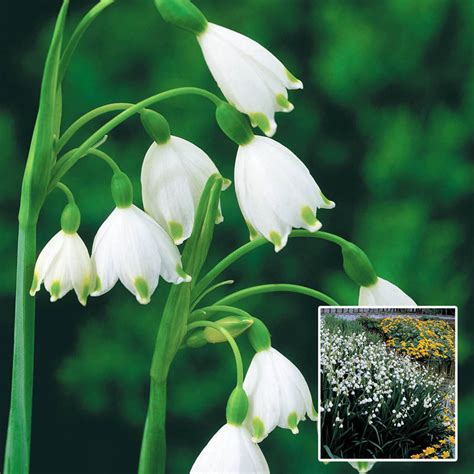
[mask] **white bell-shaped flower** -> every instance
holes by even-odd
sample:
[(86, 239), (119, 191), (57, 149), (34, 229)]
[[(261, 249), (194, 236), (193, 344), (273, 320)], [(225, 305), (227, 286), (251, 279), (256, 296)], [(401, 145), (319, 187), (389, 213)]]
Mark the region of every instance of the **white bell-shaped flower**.
[(287, 148), (270, 138), (260, 136), (256, 136), (247, 144), (239, 147), (235, 167), (235, 187), (240, 208), (250, 230), (251, 238), (261, 235), (273, 243), (277, 252), (285, 246), (292, 228), (304, 228), (312, 232), (318, 231), (322, 225), (316, 217), (317, 208), (332, 208), (336, 205), (324, 196), (306, 166)]
[(300, 420), (304, 420), (306, 416), (315, 421), (317, 417), (313, 406), (312, 399), (307, 383), (298, 368), (273, 347), (255, 353), (246, 375), (243, 386), (249, 398), (249, 409), (245, 423), (252, 434), (253, 442), (259, 442), (266, 438), (271, 431), (277, 427), (290, 429), (294, 434), (298, 433), (298, 424)]
[(249, 431), (243, 426), (238, 426), (230, 424), (226, 424), (214, 435), (200, 454), (193, 465), (190, 472), (192, 474), (264, 474), (270, 472), (267, 462), (259, 446), (253, 443)]
[(275, 133), (277, 127), (274, 117), (275, 112), (279, 111), (290, 112), (294, 107), (288, 100), (287, 89), (302, 89), (303, 83), (295, 78), (276, 57), (258, 43), (243, 35), (218, 25), (209, 23), (206, 30), (198, 36), (198, 41), (202, 49), (205, 60), (214, 78), (227, 100), (240, 111), (249, 115), (253, 126), (259, 126), (266, 135), (271, 136)]
[(110, 290), (119, 279), (130, 292), (135, 295), (139, 303), (146, 304), (157, 287), (160, 275), (167, 281), (178, 284), (184, 281), (190, 281), (191, 277), (183, 271), (179, 252), (166, 232), (149, 216), (134, 205), (122, 208), (118, 207), (112, 212), (99, 229), (93, 243), (92, 260), (96, 277), (96, 286), (91, 296), (99, 296)]
[[(142, 166), (141, 177), (143, 203), (146, 212), (154, 218), (168, 233), (177, 245), (190, 237), (194, 222), (195, 213), (202, 193), (206, 183), (210, 176), (218, 172), (215, 165), (205, 152), (195, 145), (179, 137), (171, 136), (166, 143), (153, 143), (147, 152)], [(219, 212), (218, 223), (223, 220), (221, 212)], [(229, 181), (225, 179), (225, 188), (229, 185)]]
[(375, 284), (367, 287), (361, 286), (359, 294), (359, 306), (383, 306), (387, 305), (396, 306), (416, 306), (415, 301), (395, 285), (388, 281), (378, 277)]
[(35, 266), (32, 286), (30, 291), (30, 295), (34, 296), (43, 282), (46, 289), (51, 295), (50, 302), (54, 302), (61, 298), (73, 288), (82, 306), (86, 304), (91, 285), (92, 277), (92, 267), (91, 262), (87, 248), (82, 240), (76, 232), (66, 232), (62, 229), (49, 241), (40, 253)]

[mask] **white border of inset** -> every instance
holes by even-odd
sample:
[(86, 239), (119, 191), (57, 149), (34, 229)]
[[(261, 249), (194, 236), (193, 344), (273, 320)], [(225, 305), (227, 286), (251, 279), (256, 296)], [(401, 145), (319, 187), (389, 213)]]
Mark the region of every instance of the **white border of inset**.
[(456, 462), (458, 459), (458, 448), (459, 444), (458, 431), (458, 413), (459, 415), (458, 406), (458, 306), (409, 306), (405, 305), (395, 306), (391, 305), (375, 306), (361, 306), (347, 305), (345, 306), (319, 306), (318, 311), (318, 406), (318, 414), (321, 406), (321, 371), (320, 367), (321, 361), (321, 309), (328, 309), (362, 308), (373, 309), (432, 309), (454, 309), (455, 313), (455, 419), (456, 425), (455, 436), (456, 440), (455, 447), (455, 454), (454, 458), (446, 459), (381, 459), (377, 458), (359, 459), (335, 459), (321, 458), (321, 434), (320, 417), (318, 416), (317, 426), (318, 432), (318, 461), (327, 463), (338, 462), (417, 462), (429, 462), (435, 463)]

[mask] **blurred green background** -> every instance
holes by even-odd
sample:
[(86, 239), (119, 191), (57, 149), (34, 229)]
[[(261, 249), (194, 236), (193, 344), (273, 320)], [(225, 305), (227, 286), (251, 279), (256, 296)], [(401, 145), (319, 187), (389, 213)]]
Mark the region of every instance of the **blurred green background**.
[[(216, 2), (197, 1), (210, 20), (244, 33), (270, 49), (304, 82), (305, 90), (290, 94), (296, 111), (277, 115), (279, 127), (276, 137), (304, 160), (326, 195), (337, 203), (336, 209), (318, 213), (325, 229), (355, 241), (367, 251), (380, 275), (399, 285), (421, 305), (459, 305), (460, 381), (460, 461), (455, 464), (388, 464), (376, 466), (372, 472), (473, 473), (474, 416), (472, 353), (472, 273), (474, 113), (474, 2), (467, 0), (376, 0), (317, 1), (313, 0)], [(38, 295), (32, 450), (32, 473), (124, 473), (135, 472), (148, 394), (148, 373), (156, 329), (168, 286), (162, 281), (150, 305), (142, 307), (120, 286), (82, 309), (72, 294), (52, 305), (43, 291)], [(150, 0), (117, 0), (90, 29), (74, 58), (64, 84), (64, 126), (95, 106), (118, 101), (135, 101), (162, 90), (183, 85), (195, 85), (217, 91), (193, 36), (164, 24)], [(60, 6), (59, 0), (38, 0), (34, 2), (7, 2), (0, 19), (2, 66), (0, 97), (1, 177), (0, 200), (0, 448), (4, 445), (10, 386), (15, 280), (16, 222), (21, 178), (35, 117), (42, 68), (54, 18)], [(221, 345), (181, 352), (174, 363), (169, 386), (169, 473), (187, 473), (197, 454), (224, 421), (225, 401), (234, 380), (233, 360), (228, 347)], [(224, 275), (235, 280), (235, 289), (266, 282), (294, 282), (320, 289), (344, 304), (355, 304), (358, 290), (342, 273), (339, 250), (325, 241), (293, 241), (277, 256), (268, 245), (242, 260)], [(304, 297), (283, 294), (246, 300), (245, 307), (268, 323), (275, 346), (303, 370), (316, 397), (317, 363), (317, 305)], [(231, 179), (236, 147), (219, 132), (214, 120), (212, 106), (201, 98), (180, 98), (158, 107), (168, 117), (174, 134), (189, 139), (207, 151), (225, 176)], [(325, 466), (316, 461), (316, 427), (306, 421), (298, 437), (279, 429), (261, 444), (273, 473), (323, 473), (352, 472), (347, 464)], [(64, 179), (74, 192), (83, 214), (81, 234), (90, 247), (96, 230), (112, 208), (107, 167), (93, 158), (86, 158)], [(134, 179), (138, 198), (140, 165), (149, 142), (136, 117), (115, 131), (104, 147)], [(217, 227), (208, 267), (248, 239), (232, 188), (223, 195), (224, 223)], [(40, 219), (38, 242), (40, 248), (58, 229), (63, 196), (54, 192), (48, 199)], [(92, 3), (72, 0), (69, 29)], [(240, 343), (248, 364), (251, 353), (244, 337)]]

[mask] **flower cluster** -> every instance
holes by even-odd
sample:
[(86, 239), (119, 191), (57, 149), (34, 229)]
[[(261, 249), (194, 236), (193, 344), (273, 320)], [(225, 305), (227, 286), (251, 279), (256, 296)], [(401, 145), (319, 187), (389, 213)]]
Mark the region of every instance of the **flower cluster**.
[[(349, 332), (335, 326), (328, 328), (322, 320), (321, 337), (321, 405), (320, 409), (322, 446), (327, 445), (332, 454), (346, 458), (407, 458), (410, 454), (426, 445), (426, 439), (438, 439), (447, 433), (447, 428), (442, 421), (446, 380), (431, 373), (429, 369), (406, 357), (387, 350), (383, 342), (369, 340), (362, 325), (359, 332)], [(388, 442), (394, 439), (401, 440), (395, 445)]]
[(387, 339), (386, 344), (400, 352), (419, 360), (434, 359), (440, 362), (445, 361), (452, 361), (454, 357), (455, 345), (455, 336), (453, 328), (446, 322), (441, 320), (423, 320), (412, 318), (394, 317), (396, 318), (386, 318), (379, 322), (381, 330)]

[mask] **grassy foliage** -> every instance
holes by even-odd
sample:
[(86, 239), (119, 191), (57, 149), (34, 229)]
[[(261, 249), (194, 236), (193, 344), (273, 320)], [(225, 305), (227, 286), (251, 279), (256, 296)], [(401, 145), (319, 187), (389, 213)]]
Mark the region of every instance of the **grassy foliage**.
[(361, 324), (328, 318), (328, 324), (323, 323), (321, 335), (321, 396), (322, 404), (320, 408), (321, 424), (321, 441), (323, 448), (323, 456), (348, 458), (407, 458), (420, 452), (431, 444), (452, 434), (450, 423), (446, 424), (445, 419), (447, 406), (446, 401), (446, 381), (418, 363), (387, 349), (381, 339), (370, 338)]

